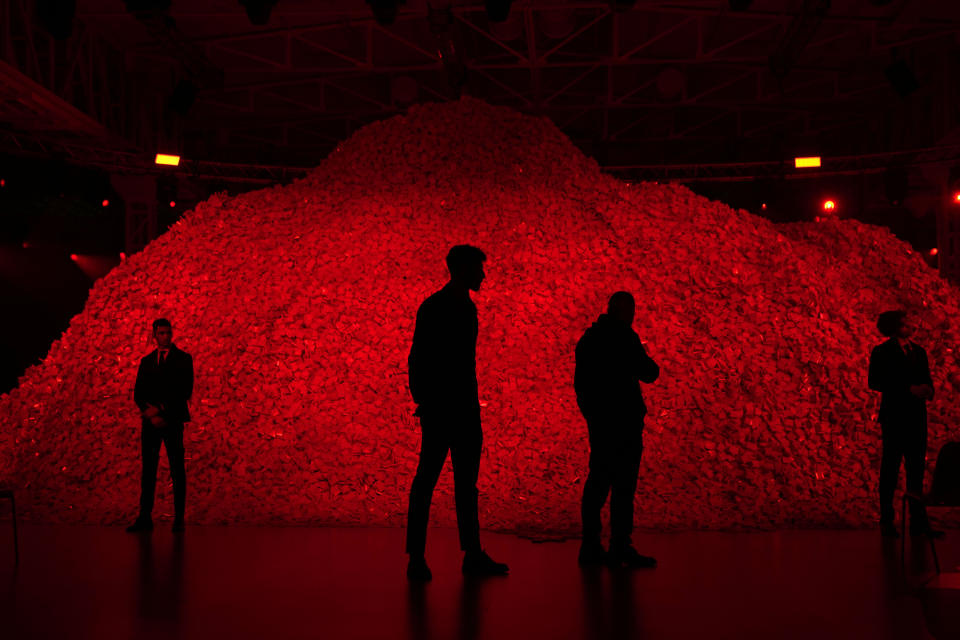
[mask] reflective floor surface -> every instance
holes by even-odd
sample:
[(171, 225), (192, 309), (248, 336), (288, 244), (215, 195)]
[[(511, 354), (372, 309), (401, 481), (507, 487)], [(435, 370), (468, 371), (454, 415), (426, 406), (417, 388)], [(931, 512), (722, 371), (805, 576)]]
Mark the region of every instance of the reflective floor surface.
[(899, 542), (883, 541), (875, 531), (794, 531), (755, 533), (701, 532), (635, 535), (638, 550), (656, 556), (661, 566), (653, 570), (582, 570), (576, 565), (577, 541), (538, 543), (508, 535), (484, 534), (486, 548), (494, 558), (510, 563), (511, 576), (477, 581), (462, 578), (455, 529), (432, 529), (428, 543), (428, 560), (435, 574), (432, 583), (413, 587), (405, 580), (402, 529), (191, 527), (178, 537), (160, 524), (153, 534), (129, 535), (120, 528), (24, 525), (20, 532), (20, 566), (15, 569), (9, 522), (0, 521), (0, 638), (132, 639), (137, 638), (509, 639), (624, 638), (905, 638), (960, 638), (960, 532), (953, 531), (937, 546), (945, 576), (923, 586), (933, 566), (928, 545), (908, 540), (906, 580), (901, 570)]

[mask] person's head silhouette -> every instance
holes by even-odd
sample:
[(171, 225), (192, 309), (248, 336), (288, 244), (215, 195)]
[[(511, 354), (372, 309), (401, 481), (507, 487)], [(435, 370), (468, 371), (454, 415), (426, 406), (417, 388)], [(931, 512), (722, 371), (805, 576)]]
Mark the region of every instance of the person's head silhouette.
[(165, 318), (157, 318), (152, 324), (153, 336), (159, 348), (164, 349), (169, 348), (172, 341), (173, 332), (171, 322)]
[(635, 315), (635, 301), (633, 296), (629, 293), (625, 291), (618, 291), (612, 295), (608, 302), (607, 313), (609, 316), (623, 323), (627, 326), (631, 326)]
[(903, 310), (892, 310), (881, 313), (877, 322), (877, 327), (881, 334), (889, 338), (895, 338), (907, 339), (912, 333), (912, 325), (909, 320), (909, 315)]
[(446, 258), (446, 262), (450, 273), (451, 283), (460, 288), (478, 291), (485, 277), (483, 267), (486, 257), (483, 251), (476, 247), (469, 245), (457, 245), (451, 248)]

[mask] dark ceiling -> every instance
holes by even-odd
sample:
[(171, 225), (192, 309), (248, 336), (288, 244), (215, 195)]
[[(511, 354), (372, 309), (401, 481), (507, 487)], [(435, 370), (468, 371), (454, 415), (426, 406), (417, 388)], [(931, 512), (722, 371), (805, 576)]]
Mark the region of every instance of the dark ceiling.
[(506, 23), (490, 23), (482, 3), (409, 0), (389, 27), (377, 23), (364, 0), (279, 0), (266, 26), (253, 26), (237, 0), (174, 0), (167, 14), (133, 16), (121, 0), (79, 0), (71, 38), (56, 42), (36, 23), (32, 0), (2, 0), (0, 150), (58, 150), (102, 164), (134, 162), (159, 148), (177, 150), (190, 159), (207, 161), (206, 171), (243, 172), (234, 163), (256, 165), (260, 172), (315, 165), (340, 141), (364, 124), (402, 111), (410, 102), (454, 99), (461, 92), (549, 118), (604, 166), (770, 162), (805, 153), (847, 157), (923, 149), (939, 158), (958, 156), (960, 61), (960, 3), (952, 1), (754, 0), (745, 11), (733, 11), (728, 0), (640, 0), (623, 12), (602, 1), (516, 1)]

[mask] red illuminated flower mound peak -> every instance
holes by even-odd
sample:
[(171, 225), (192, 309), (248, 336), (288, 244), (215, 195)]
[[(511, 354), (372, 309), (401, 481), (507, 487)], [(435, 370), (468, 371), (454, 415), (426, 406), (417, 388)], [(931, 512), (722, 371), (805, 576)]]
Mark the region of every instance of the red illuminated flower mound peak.
[(341, 182), (363, 181), (368, 184), (373, 175), (382, 182), (416, 184), (494, 180), (501, 184), (516, 180), (534, 180), (579, 179), (586, 173), (592, 175), (601, 172), (595, 162), (583, 155), (548, 118), (525, 115), (509, 108), (493, 106), (474, 98), (465, 97), (453, 102), (420, 104), (411, 107), (407, 113), (363, 127), (337, 148), (307, 179), (313, 181), (331, 179)]

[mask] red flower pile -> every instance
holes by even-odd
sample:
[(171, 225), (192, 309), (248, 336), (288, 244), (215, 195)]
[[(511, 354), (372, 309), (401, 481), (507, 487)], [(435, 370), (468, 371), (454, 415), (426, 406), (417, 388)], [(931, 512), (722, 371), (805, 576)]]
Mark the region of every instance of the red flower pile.
[[(928, 348), (938, 394), (930, 407), (930, 462), (960, 420), (959, 294), (885, 229), (847, 220), (781, 225), (700, 197), (680, 185), (621, 184), (580, 153), (550, 122), (465, 98), (457, 103), (425, 105), (358, 131), (309, 176), (293, 185), (207, 200), (141, 253), (127, 260), (94, 286), (86, 307), (41, 363), (26, 372), (18, 388), (0, 400), (0, 478), (16, 486), (28, 517), (43, 521), (118, 522), (133, 517), (138, 494), (139, 420), (131, 397), (137, 362), (151, 347), (149, 324), (158, 315), (172, 319), (176, 342), (195, 357), (196, 385), (187, 432), (188, 518), (196, 522), (299, 523), (401, 525), (420, 440), (406, 384), (406, 359), (418, 303), (445, 282), (444, 254), (452, 244), (469, 242), (488, 252), (487, 278), (476, 299), (481, 327), (478, 359), (486, 447), (480, 479), (482, 525), (501, 531), (576, 532), (587, 459), (586, 431), (572, 389), (574, 344), (616, 289), (632, 290), (638, 301), (636, 328), (662, 369), (661, 380), (645, 389), (650, 409), (638, 497), (638, 525), (647, 528), (729, 528), (865, 525), (875, 523), (880, 430), (873, 420), (879, 397), (866, 389), (866, 369), (878, 312), (900, 306), (919, 312), (919, 342)], [(435, 498), (435, 521), (453, 523), (452, 479), (445, 473)], [(157, 511), (172, 509), (164, 460)]]

